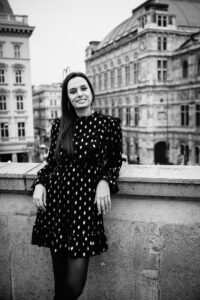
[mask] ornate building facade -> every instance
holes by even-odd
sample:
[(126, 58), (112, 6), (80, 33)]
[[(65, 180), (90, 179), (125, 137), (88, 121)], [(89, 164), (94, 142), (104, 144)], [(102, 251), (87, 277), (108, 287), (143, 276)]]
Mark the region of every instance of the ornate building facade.
[(123, 139), (123, 153), (127, 155), (130, 163), (155, 164), (200, 164), (200, 34), (200, 20), (199, 16), (200, 4), (199, 0), (148, 0), (132, 11), (132, 16), (115, 28), (100, 42), (92, 41), (86, 49), (86, 72), (94, 87), (96, 95), (95, 108), (107, 114), (119, 117), (122, 121)]
[(55, 83), (50, 85), (46, 85), (34, 86), (32, 90), (33, 103), (34, 119), (34, 124), (35, 134), (39, 136), (41, 141), (42, 138), (50, 137), (50, 133), (52, 125), (52, 121), (57, 117), (60, 117), (61, 113), (61, 83)]
[(30, 68), (29, 39), (34, 29), (34, 27), (29, 26), (27, 16), (14, 15), (10, 6), (7, 0), (0, 0), (0, 161), (4, 162), (11, 161), (15, 162), (30, 161), (32, 153), (34, 140), (33, 123), (32, 94), (31, 91)]

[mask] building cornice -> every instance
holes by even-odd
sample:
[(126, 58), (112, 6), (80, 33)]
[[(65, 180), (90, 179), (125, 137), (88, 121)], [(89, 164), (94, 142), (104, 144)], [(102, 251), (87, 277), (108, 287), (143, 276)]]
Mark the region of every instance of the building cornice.
[(30, 37), (35, 27), (29, 26), (19, 26), (7, 24), (1, 24), (0, 22), (0, 33), (3, 37), (4, 34), (5, 36), (12, 35), (12, 36), (14, 35), (19, 36), (19, 35), (23, 36), (27, 36)]
[(136, 28), (135, 31), (129, 34), (117, 41), (115, 41), (111, 44), (104, 47), (94, 52), (94, 54), (90, 57), (85, 59), (85, 62), (91, 62), (96, 59), (106, 55), (109, 53), (110, 53), (115, 50), (118, 50), (119, 48), (124, 46), (134, 41), (135, 40), (136, 41), (142, 36), (150, 33), (159, 34), (159, 33), (166, 34), (171, 34), (189, 36), (193, 33), (192, 32), (175, 30), (167, 30), (163, 31), (162, 29), (152, 28), (147, 28), (140, 32), (138, 32)]

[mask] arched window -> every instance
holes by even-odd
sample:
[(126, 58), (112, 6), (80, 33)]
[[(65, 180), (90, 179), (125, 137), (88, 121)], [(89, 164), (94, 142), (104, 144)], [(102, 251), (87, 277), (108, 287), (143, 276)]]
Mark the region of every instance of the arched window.
[(183, 78), (187, 78), (188, 76), (188, 63), (186, 59), (184, 62), (183, 60), (182, 67), (182, 76)]

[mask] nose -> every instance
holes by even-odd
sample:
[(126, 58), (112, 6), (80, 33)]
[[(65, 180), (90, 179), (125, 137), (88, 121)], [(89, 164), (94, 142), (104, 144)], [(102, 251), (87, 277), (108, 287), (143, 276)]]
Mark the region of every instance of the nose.
[(78, 89), (77, 92), (77, 97), (81, 97), (82, 95), (83, 94), (81, 89)]

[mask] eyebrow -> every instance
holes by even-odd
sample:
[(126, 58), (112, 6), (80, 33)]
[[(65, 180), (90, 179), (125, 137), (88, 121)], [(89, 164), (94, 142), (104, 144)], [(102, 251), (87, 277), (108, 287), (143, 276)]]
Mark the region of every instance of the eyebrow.
[[(77, 89), (77, 87), (73, 87), (69, 89), (69, 91)], [(86, 86), (88, 85), (84, 84), (80, 86), (80, 88), (84, 87), (88, 87)]]

